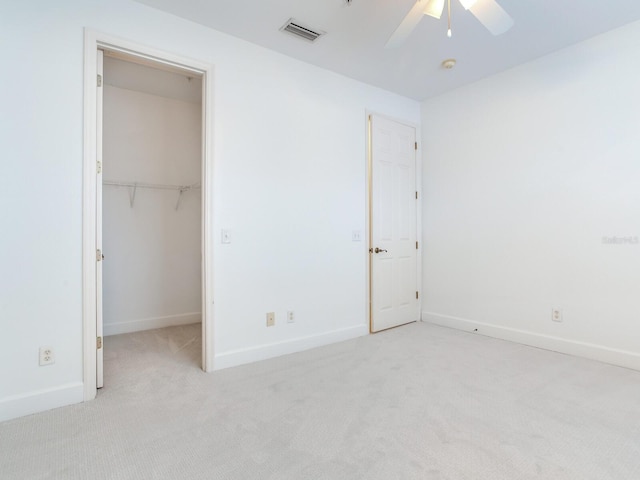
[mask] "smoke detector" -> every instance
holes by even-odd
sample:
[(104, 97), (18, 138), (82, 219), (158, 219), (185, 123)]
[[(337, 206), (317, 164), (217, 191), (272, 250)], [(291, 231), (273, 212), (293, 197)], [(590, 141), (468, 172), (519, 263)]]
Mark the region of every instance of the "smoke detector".
[(448, 70), (453, 69), (456, 64), (456, 60), (454, 59), (447, 59), (442, 62), (442, 67)]

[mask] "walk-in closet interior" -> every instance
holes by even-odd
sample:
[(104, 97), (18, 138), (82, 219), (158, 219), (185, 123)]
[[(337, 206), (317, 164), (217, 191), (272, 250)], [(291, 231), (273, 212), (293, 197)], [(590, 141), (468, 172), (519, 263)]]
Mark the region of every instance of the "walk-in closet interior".
[[(105, 354), (105, 375), (110, 369), (109, 342), (128, 342), (131, 350), (152, 349), (171, 355), (182, 349), (185, 343), (199, 343), (192, 362), (199, 367), (201, 343), (200, 330), (192, 325), (201, 322), (202, 287), (201, 264), (202, 80), (172, 67), (159, 68), (104, 52), (102, 233), (103, 237), (103, 311)], [(174, 333), (167, 335), (166, 327), (174, 327)]]

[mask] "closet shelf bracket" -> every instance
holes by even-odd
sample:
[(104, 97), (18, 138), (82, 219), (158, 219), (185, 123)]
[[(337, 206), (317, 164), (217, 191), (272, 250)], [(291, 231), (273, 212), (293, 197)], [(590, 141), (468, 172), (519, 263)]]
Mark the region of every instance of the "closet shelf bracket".
[(137, 183), (134, 183), (134, 185), (129, 187), (129, 192), (130, 208), (133, 208), (136, 194), (137, 188)]
[(188, 185), (176, 185), (154, 184), (135, 182), (129, 182), (105, 180), (102, 185), (107, 185), (123, 187), (127, 187), (128, 189), (130, 207), (133, 208), (135, 200), (136, 194), (138, 188), (158, 189), (167, 190), (178, 190), (178, 195), (175, 206), (175, 210), (177, 211), (181, 203), (183, 193), (194, 189), (201, 188), (201, 184), (199, 182)]
[(182, 188), (178, 191), (178, 195), (177, 200), (175, 206), (175, 210), (177, 211), (180, 205), (182, 197), (182, 195), (185, 190)]

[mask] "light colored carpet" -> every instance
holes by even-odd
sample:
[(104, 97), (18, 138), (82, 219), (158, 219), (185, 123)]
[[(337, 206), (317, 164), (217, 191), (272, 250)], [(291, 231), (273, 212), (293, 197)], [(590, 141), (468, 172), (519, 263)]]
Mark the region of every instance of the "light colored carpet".
[(575, 480), (640, 480), (640, 373), (595, 362), (420, 323), (326, 347), (210, 374), (199, 371), (200, 344), (199, 326), (178, 327), (107, 338), (106, 383), (97, 400), (0, 424), (0, 477), (4, 479), (258, 479), (335, 480), (346, 479), (509, 480), (532, 479)]

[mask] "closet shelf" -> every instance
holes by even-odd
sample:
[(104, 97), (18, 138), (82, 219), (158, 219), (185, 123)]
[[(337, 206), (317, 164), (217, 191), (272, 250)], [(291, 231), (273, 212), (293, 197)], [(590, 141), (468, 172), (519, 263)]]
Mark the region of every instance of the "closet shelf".
[(102, 185), (125, 187), (129, 188), (129, 193), (130, 207), (133, 209), (137, 188), (172, 190), (178, 191), (178, 198), (175, 206), (175, 210), (178, 210), (183, 193), (194, 189), (201, 188), (201, 184), (199, 182), (187, 185), (179, 185), (157, 184), (138, 182), (115, 181), (109, 180), (104, 180)]
[(114, 181), (104, 180), (103, 185), (119, 186), (137, 188), (165, 189), (172, 190), (181, 190), (185, 191), (197, 188), (200, 188), (200, 182), (188, 185), (177, 185), (157, 184), (138, 182), (134, 182)]

